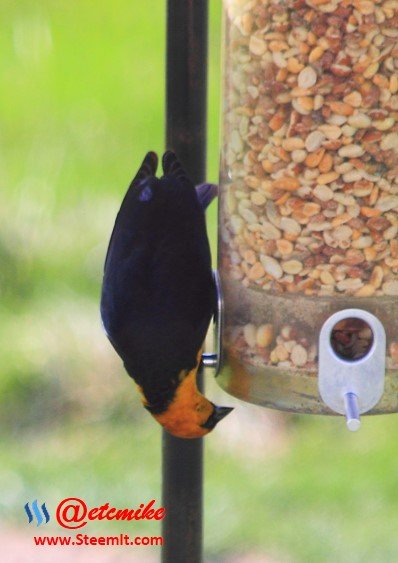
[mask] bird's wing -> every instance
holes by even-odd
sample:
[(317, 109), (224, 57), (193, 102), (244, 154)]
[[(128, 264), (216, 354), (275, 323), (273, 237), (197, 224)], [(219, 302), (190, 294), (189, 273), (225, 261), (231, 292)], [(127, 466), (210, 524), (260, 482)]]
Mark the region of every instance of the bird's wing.
[(147, 177), (154, 176), (156, 172), (158, 164), (158, 158), (156, 153), (150, 150), (146, 155), (136, 175), (129, 186), (131, 187), (139, 181)]
[(109, 244), (105, 261), (101, 301), (101, 314), (104, 327), (110, 339), (120, 328), (123, 323), (125, 309), (129, 294), (133, 289), (131, 280), (131, 263), (135, 261), (137, 274), (132, 281), (138, 280), (135, 288), (138, 297), (139, 291), (144, 291), (144, 284), (139, 284), (140, 272), (145, 272), (145, 249), (139, 244), (132, 244), (135, 233), (134, 225), (131, 224), (134, 219), (134, 209), (136, 205), (136, 200), (133, 196), (133, 191), (138, 184), (146, 179), (150, 180), (156, 173), (158, 161), (157, 155), (153, 152), (148, 152), (128, 189), (116, 218)]
[(106, 272), (108, 261), (118, 233), (121, 234), (121, 232), (124, 228), (129, 216), (129, 206), (131, 199), (131, 192), (138, 183), (146, 178), (149, 178), (155, 176), (158, 164), (158, 158), (156, 153), (149, 151), (146, 155), (137, 173), (132, 181), (124, 198), (115, 222), (114, 228), (110, 240), (104, 266), (104, 271)]

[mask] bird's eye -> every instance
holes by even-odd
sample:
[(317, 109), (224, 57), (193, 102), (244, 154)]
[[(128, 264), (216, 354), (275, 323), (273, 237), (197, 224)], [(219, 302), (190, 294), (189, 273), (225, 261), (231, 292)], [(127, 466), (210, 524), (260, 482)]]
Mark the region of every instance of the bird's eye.
[(147, 202), (151, 200), (153, 195), (153, 192), (150, 186), (149, 187), (148, 185), (143, 188), (138, 197), (139, 201), (143, 202)]

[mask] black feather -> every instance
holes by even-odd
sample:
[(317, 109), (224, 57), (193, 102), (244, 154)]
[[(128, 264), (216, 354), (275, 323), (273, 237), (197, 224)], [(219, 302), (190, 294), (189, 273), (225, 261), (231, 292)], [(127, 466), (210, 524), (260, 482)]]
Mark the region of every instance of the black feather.
[(158, 158), (155, 152), (150, 151), (146, 155), (141, 164), (141, 165), (131, 183), (123, 201), (118, 215), (115, 222), (115, 226), (111, 236), (105, 260), (104, 269), (105, 271), (107, 264), (110, 250), (113, 246), (113, 238), (117, 227), (119, 231), (124, 218), (119, 216), (125, 207), (128, 214), (129, 203), (128, 201), (131, 197), (133, 191), (142, 180), (154, 178), (157, 170), (158, 162)]
[(162, 160), (162, 164), (163, 170), (165, 176), (171, 176), (179, 181), (185, 185), (191, 185), (191, 182), (181, 164), (177, 158), (174, 152), (170, 151), (166, 151), (163, 156)]

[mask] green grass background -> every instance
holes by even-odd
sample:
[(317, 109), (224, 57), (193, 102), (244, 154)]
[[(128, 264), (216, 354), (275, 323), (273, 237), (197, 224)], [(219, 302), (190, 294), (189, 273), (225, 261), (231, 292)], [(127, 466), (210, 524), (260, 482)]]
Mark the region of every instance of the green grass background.
[[(118, 507), (160, 497), (160, 432), (140, 406), (135, 390), (101, 331), (98, 309), (102, 264), (113, 221), (124, 192), (146, 150), (163, 150), (164, 126), (164, 80), (165, 4), (162, 0), (104, 2), (53, 0), (3, 0), (0, 4), (0, 233), (0, 515), (4, 526), (16, 526), (28, 532), (22, 505), (35, 498), (45, 499), (51, 511), (64, 496), (81, 496), (94, 506), (106, 499)], [(207, 561), (230, 561), (235, 554), (256, 553), (280, 562), (395, 562), (398, 558), (398, 420), (396, 416), (366, 418), (359, 434), (348, 434), (341, 419), (295, 416), (286, 419), (287, 446), (279, 456), (260, 449), (248, 457), (246, 448), (225, 449), (214, 434), (206, 439), (205, 546)], [(208, 180), (217, 182), (220, 66), (219, 60), (221, 0), (211, 0), (210, 34)], [(209, 230), (215, 248), (216, 206), (209, 212)], [(137, 533), (157, 533), (154, 524), (138, 524)], [(103, 522), (90, 532), (106, 531)]]

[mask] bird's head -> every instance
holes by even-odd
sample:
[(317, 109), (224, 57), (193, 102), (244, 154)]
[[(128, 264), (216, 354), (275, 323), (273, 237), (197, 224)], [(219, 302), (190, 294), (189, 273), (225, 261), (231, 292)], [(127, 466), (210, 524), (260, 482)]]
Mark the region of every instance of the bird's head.
[(204, 436), (213, 430), (218, 423), (234, 409), (231, 407), (223, 407), (217, 406), (197, 391), (192, 404), (172, 404), (166, 412), (159, 415), (154, 416), (164, 429), (173, 435), (180, 438), (199, 438)]
[(177, 437), (184, 438), (198, 438), (207, 434), (226, 416), (234, 409), (231, 407), (221, 407), (216, 405), (199, 392), (196, 385), (196, 369), (192, 369), (181, 381), (172, 400), (164, 411), (158, 414), (153, 414), (154, 418), (163, 426), (165, 430)]

